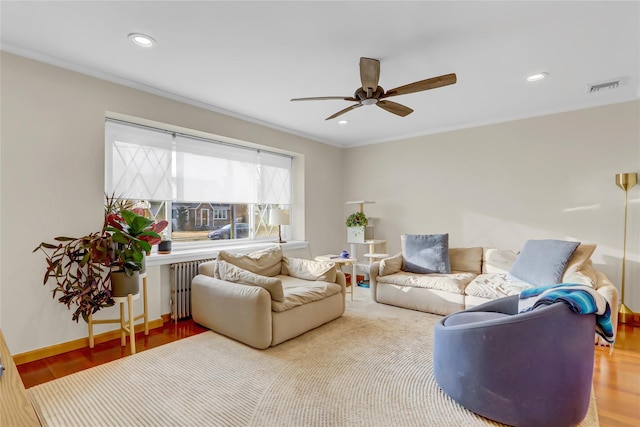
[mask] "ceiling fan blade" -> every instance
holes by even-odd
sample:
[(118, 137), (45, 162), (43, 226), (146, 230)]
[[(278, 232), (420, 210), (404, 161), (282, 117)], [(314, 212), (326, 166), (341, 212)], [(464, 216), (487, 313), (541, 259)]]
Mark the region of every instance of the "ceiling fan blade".
[(400, 104), (390, 101), (382, 100), (378, 101), (376, 105), (390, 112), (399, 116), (404, 117), (413, 112), (414, 110), (410, 108)]
[(359, 100), (355, 98), (351, 97), (337, 96), (329, 96), (325, 97), (316, 97), (296, 98), (289, 100), (292, 101), (299, 101), (318, 100), (340, 100), (353, 101), (358, 102)]
[(378, 86), (379, 77), (380, 73), (380, 64), (379, 60), (362, 57), (360, 59), (360, 74), (362, 86), (363, 89), (366, 93), (368, 88), (371, 88), (371, 92), (375, 92)]
[(342, 110), (326, 118), (325, 120), (330, 120), (339, 116), (345, 113), (354, 109), (362, 106), (362, 104), (355, 104)]
[(381, 98), (406, 94), (423, 91), (448, 85), (455, 84), (457, 80), (456, 74), (454, 73), (448, 74), (423, 80), (392, 89), (388, 90)]

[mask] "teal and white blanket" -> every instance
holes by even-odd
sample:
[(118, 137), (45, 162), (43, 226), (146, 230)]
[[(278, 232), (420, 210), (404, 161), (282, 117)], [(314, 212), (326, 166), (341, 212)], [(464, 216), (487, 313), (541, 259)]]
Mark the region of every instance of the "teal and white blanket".
[(539, 306), (551, 304), (557, 302), (563, 302), (568, 305), (573, 312), (581, 314), (596, 314), (596, 333), (609, 343), (612, 348), (615, 340), (614, 333), (614, 326), (611, 320), (611, 309), (607, 300), (594, 289), (588, 286), (573, 284), (563, 284), (559, 284), (537, 287), (524, 290), (520, 294), (518, 306), (518, 310), (520, 313), (532, 310)]

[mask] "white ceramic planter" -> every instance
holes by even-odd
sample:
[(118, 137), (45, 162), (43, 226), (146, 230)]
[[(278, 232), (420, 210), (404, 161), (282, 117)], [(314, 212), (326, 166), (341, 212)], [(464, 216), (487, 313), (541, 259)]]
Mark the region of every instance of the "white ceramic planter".
[(357, 227), (347, 227), (347, 243), (364, 243), (365, 239), (365, 226), (359, 226)]

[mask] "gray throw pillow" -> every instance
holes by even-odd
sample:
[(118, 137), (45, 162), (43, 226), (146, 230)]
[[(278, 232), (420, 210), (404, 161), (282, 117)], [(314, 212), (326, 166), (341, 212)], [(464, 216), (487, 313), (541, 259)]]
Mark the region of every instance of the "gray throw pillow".
[(433, 273), (451, 274), (448, 246), (448, 234), (416, 235), (410, 235), (406, 234), (401, 236), (402, 246), (402, 252), (404, 260), (404, 270), (408, 272), (424, 274)]
[(528, 283), (537, 286), (542, 286), (560, 283), (567, 264), (580, 242), (574, 242), (548, 239), (546, 240), (530, 240), (526, 242), (509, 272), (507, 276), (507, 280)]

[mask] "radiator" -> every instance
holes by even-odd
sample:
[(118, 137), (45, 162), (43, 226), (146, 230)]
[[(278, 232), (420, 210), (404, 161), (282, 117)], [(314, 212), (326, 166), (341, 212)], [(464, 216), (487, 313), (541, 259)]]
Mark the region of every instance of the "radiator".
[(180, 319), (186, 318), (191, 316), (191, 281), (198, 273), (198, 265), (203, 262), (211, 261), (214, 259), (206, 259), (204, 260), (192, 261), (170, 264), (172, 273), (171, 278), (171, 318), (176, 322)]

